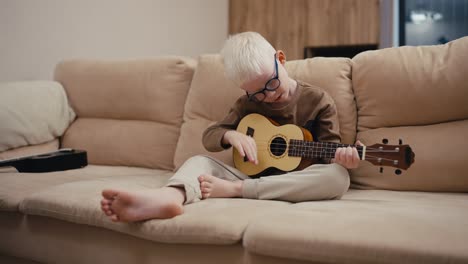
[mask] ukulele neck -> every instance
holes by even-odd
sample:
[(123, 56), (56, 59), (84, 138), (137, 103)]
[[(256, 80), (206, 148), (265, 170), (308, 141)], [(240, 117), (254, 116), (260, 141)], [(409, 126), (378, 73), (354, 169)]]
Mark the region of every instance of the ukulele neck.
[(344, 144), (331, 142), (317, 142), (291, 139), (289, 143), (288, 154), (290, 156), (308, 158), (335, 158), (335, 153), (337, 148), (345, 147), (354, 147), (357, 149), (359, 156), (361, 160), (365, 160), (365, 154), (366, 150), (365, 146), (361, 146), (348, 144)]

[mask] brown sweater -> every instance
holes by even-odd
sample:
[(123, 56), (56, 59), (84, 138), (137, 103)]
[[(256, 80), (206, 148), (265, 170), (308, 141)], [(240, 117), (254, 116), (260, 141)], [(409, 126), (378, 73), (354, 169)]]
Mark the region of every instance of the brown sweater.
[(261, 114), (274, 120), (281, 125), (288, 124), (294, 124), (305, 128), (311, 131), (315, 141), (332, 142), (340, 142), (339, 126), (338, 117), (335, 104), (330, 95), (320, 88), (303, 82), (297, 81), (297, 89), (291, 101), (286, 105), (276, 109), (271, 103), (257, 102), (249, 101), (246, 95), (241, 96), (236, 102), (228, 114), (224, 119), (209, 127), (203, 132), (203, 145), (208, 151), (215, 152), (221, 151), (230, 147), (222, 144), (222, 139), (226, 131), (231, 130), (235, 130), (241, 119), (248, 114), (255, 113)]

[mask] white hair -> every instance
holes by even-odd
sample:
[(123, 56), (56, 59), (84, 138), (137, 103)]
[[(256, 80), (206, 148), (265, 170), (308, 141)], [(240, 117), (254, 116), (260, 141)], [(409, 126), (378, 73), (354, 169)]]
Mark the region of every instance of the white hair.
[(270, 43), (262, 36), (258, 33), (254, 32), (244, 32), (230, 36), (226, 41), (221, 52), (222, 58), (223, 56), (226, 77), (230, 79), (239, 85), (261, 75), (267, 67), (272, 67), (274, 55), (276, 51)]

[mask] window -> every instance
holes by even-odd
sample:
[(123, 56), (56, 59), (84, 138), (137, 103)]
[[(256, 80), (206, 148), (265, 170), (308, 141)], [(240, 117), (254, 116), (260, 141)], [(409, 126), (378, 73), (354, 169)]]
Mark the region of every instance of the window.
[(450, 41), (464, 36), (468, 36), (468, 0), (399, 0), (399, 22), (400, 28), (399, 33), (400, 45), (424, 45), (443, 44)]

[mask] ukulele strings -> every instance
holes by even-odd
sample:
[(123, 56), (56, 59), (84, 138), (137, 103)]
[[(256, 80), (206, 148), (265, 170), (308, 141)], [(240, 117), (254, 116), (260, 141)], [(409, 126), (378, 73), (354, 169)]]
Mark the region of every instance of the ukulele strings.
[(390, 161), (395, 161), (392, 159), (384, 158), (367, 155), (366, 156), (365, 160), (377, 160), (381, 159), (379, 160)]
[[(325, 146), (320, 146), (308, 145), (305, 147), (309, 148), (313, 148), (323, 150), (335, 151), (337, 147), (359, 147), (355, 145), (351, 145), (343, 144), (339, 146), (327, 146), (325, 143)], [(289, 146), (302, 147), (305, 145), (297, 145), (285, 143), (270, 143), (272, 144), (265, 143), (257, 144), (257, 146), (264, 147), (269, 147), (267, 146), (276, 147), (287, 147)], [(367, 147), (366, 152), (384, 153), (387, 152), (399, 152), (395, 150), (380, 150), (376, 148), (373, 148)], [(335, 144), (340, 144), (338, 143), (332, 143)], [(363, 150), (359, 150), (357, 151), (361, 151)], [(265, 141), (263, 142), (268, 142), (266, 141)], [(315, 151), (320, 151), (318, 150), (317, 150)]]
[[(378, 160), (378, 159), (386, 161), (393, 161), (393, 159), (383, 158), (370, 155), (366, 155), (366, 160)], [(333, 152), (321, 152), (319, 153), (310, 153), (313, 154), (327, 154), (331, 155), (335, 153)], [(256, 151), (258, 152), (269, 152), (268, 150), (264, 149), (260, 150)], [(335, 156), (331, 156), (329, 157), (333, 157)]]

